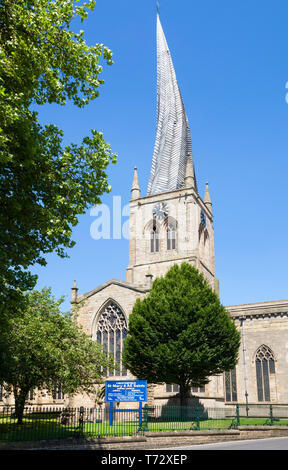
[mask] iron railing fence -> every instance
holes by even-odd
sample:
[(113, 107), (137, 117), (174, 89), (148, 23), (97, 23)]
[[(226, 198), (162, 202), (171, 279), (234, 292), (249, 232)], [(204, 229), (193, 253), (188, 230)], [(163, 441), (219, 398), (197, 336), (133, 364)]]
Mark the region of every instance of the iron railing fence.
[(245, 426), (269, 425), (271, 426), (288, 425), (288, 406), (272, 405), (252, 405), (232, 404), (219, 408), (208, 408), (201, 405), (187, 406), (170, 406), (166, 405), (150, 407), (144, 405), (141, 421), (137, 410), (118, 408), (113, 413), (113, 421), (111, 426), (111, 417), (109, 407), (101, 408), (82, 408), (28, 407), (24, 409), (22, 424), (18, 424), (14, 407), (3, 407), (0, 411), (0, 442), (52, 440), (59, 440), (73, 438), (98, 438), (110, 436), (125, 436), (140, 435), (146, 432), (201, 430), (225, 430)]
[(236, 409), (239, 426), (247, 425), (251, 425), (255, 426), (260, 425), (268, 425), (275, 426), (288, 425), (288, 406), (272, 404), (237, 404)]
[(209, 408), (199, 405), (183, 407), (179, 406), (166, 406), (144, 407), (144, 415), (143, 422), (145, 431), (192, 430), (220, 430), (231, 429), (243, 426), (282, 426), (288, 426), (288, 406), (267, 404), (236, 404), (232, 404), (225, 407)]
[(34, 407), (24, 408), (22, 424), (19, 424), (13, 407), (3, 407), (0, 411), (0, 442), (52, 440), (59, 440), (73, 438), (98, 438), (108, 436), (124, 436), (135, 435), (143, 431), (139, 426), (139, 417), (137, 412), (128, 410), (122, 413), (117, 413), (114, 418), (112, 427), (109, 423), (109, 409), (105, 408), (70, 408)]
[(226, 410), (223, 408), (207, 408), (201, 405), (187, 406), (170, 406), (162, 405), (164, 406), (144, 407), (143, 424), (144, 431), (175, 431), (198, 430), (223, 429), (231, 428), (233, 422), (236, 417), (236, 409), (234, 406), (234, 416), (230, 416), (227, 420), (226, 415)]

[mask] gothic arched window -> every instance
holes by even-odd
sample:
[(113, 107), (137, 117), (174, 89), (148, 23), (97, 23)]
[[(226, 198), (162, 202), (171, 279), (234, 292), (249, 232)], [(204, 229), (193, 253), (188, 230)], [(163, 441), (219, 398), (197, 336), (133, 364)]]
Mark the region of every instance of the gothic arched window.
[(237, 391), (236, 372), (236, 368), (234, 367), (235, 368), (229, 371), (225, 371), (224, 375), (225, 391), (225, 400), (228, 402), (237, 402)]
[(270, 348), (263, 344), (257, 351), (255, 360), (256, 364), (256, 377), (257, 385), (258, 401), (261, 402), (265, 401), (268, 402), (270, 401), (270, 382), (271, 376), (275, 374), (275, 358), (273, 353)]
[(149, 249), (151, 253), (159, 252), (160, 248), (160, 226), (157, 221), (156, 218), (152, 218), (146, 225), (144, 229), (145, 239), (148, 234), (149, 247), (147, 247), (147, 251), (149, 251)]
[(154, 252), (159, 252), (159, 233), (156, 224), (155, 225), (154, 224), (150, 233), (150, 249), (151, 253)]
[(170, 224), (167, 229), (167, 250), (171, 250), (176, 249), (176, 229), (174, 225)]
[(177, 228), (177, 224), (176, 220), (172, 217), (168, 216), (164, 221), (164, 225), (166, 229), (167, 245), (167, 250), (172, 250), (176, 249), (176, 244)]
[(109, 353), (114, 357), (115, 365), (117, 362), (118, 368), (110, 368), (109, 371), (105, 367), (103, 370), (103, 376), (126, 376), (127, 372), (122, 363), (123, 344), (127, 334), (127, 323), (124, 314), (118, 305), (115, 302), (111, 301), (103, 308), (98, 320), (96, 330), (97, 339), (98, 343), (102, 345), (104, 349), (104, 352)]
[(167, 250), (171, 250), (176, 249), (176, 230), (172, 227), (169, 226), (167, 230)]

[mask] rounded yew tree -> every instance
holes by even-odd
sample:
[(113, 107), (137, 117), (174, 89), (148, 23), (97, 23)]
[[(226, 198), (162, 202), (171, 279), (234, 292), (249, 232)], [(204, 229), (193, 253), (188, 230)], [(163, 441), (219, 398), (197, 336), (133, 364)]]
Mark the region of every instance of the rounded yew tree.
[(156, 278), (148, 295), (144, 300), (137, 300), (129, 319), (129, 328), (123, 355), (123, 360), (126, 366), (134, 376), (152, 383), (159, 383), (178, 384), (180, 388), (180, 398), (183, 405), (191, 386), (201, 386), (209, 382), (210, 378), (233, 368), (237, 362), (240, 343), (240, 335), (228, 312), (220, 302), (218, 295), (213, 291), (201, 273), (188, 263), (184, 263), (180, 266), (174, 265), (164, 277)]

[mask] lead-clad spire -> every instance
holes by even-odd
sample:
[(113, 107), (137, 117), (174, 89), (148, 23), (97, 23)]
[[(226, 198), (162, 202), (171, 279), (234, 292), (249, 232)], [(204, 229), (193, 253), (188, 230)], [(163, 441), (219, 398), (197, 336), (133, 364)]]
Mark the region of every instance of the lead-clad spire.
[(194, 176), (195, 186), (197, 189), (192, 154), (191, 135), (188, 121), (183, 101), (182, 99), (170, 53), (158, 14), (157, 15), (157, 127), (155, 144), (149, 183), (148, 186), (148, 195), (179, 189), (184, 187), (185, 174), (187, 163), (187, 159), (190, 158)]

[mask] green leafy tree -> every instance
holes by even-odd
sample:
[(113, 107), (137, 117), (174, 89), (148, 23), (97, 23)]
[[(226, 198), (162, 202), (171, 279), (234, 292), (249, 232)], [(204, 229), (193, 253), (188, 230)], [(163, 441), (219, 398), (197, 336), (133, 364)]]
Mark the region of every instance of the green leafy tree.
[(1, 331), (0, 346), (0, 383), (4, 383), (7, 391), (14, 394), (15, 402), (15, 413), (21, 425), (25, 403), (29, 391), (36, 389), (44, 389), (51, 393), (56, 384), (61, 384), (62, 392), (71, 396), (78, 392), (85, 392), (93, 395), (97, 393), (95, 384), (103, 383), (101, 373), (102, 367), (110, 367), (113, 361), (102, 350), (98, 343), (93, 341), (88, 337), (77, 323), (77, 313), (61, 314), (60, 307), (63, 300), (55, 300), (51, 294), (51, 290), (46, 288), (41, 291), (32, 291), (26, 294), (26, 309), (14, 317), (8, 318), (5, 329)]
[(210, 377), (221, 373), (234, 367), (237, 361), (240, 342), (240, 336), (229, 314), (221, 304), (218, 296), (210, 287), (202, 275), (193, 267), (187, 263), (183, 263), (180, 267), (175, 264), (164, 277), (155, 279), (151, 290), (146, 298), (142, 300), (137, 300), (129, 319), (129, 328), (123, 355), (124, 364), (137, 378), (146, 380), (151, 383), (174, 383), (180, 385), (180, 393), (181, 405), (183, 405), (192, 385), (201, 386), (209, 382)]
[(89, 11), (94, 9), (95, 0), (88, 0), (84, 3), (77, 0), (5, 0), (0, 3), (0, 307), (7, 309), (14, 297), (18, 302), (17, 289), (25, 291), (34, 287), (37, 279), (29, 272), (29, 266), (38, 263), (45, 265), (44, 255), (55, 250), (62, 257), (66, 256), (66, 248), (72, 248), (74, 243), (71, 239), (72, 229), (78, 222), (77, 216), (85, 212), (90, 205), (100, 203), (100, 196), (110, 191), (105, 170), (110, 161), (115, 163), (116, 156), (104, 139), (102, 133), (92, 129), (91, 135), (83, 138), (82, 144), (63, 145), (63, 131), (53, 124), (42, 127), (38, 119), (38, 106), (53, 103), (64, 106), (68, 100), (78, 107), (82, 108), (98, 96), (100, 87), (104, 82), (101, 77), (103, 65), (112, 64), (112, 52), (102, 44), (87, 46), (83, 31), (73, 32), (70, 28), (71, 21), (77, 19), (84, 21)]

